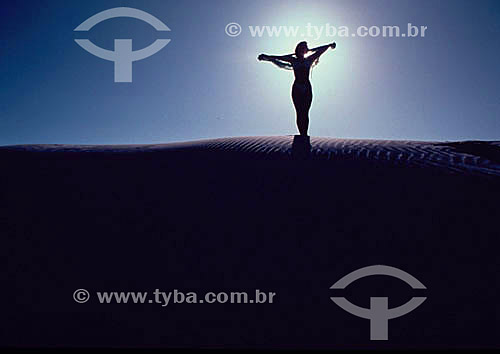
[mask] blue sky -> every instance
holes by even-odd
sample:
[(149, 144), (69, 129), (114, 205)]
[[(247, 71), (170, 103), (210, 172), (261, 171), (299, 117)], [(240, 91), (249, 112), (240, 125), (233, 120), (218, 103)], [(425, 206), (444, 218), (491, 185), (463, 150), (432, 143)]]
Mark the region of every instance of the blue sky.
[[(337, 50), (326, 52), (312, 74), (314, 96), (309, 135), (349, 138), (432, 140), (500, 139), (500, 0), (433, 0), (259, 1), (79, 0), (68, 1), (56, 0), (24, 1), (8, 0), (2, 4), (0, 19), (0, 145), (37, 143), (104, 144), (156, 143), (231, 136), (296, 134), (295, 115), (290, 96), (293, 73), (256, 60), (258, 53), (285, 54), (292, 52), (296, 43), (304, 39), (314, 46), (337, 41)], [(349, 27), (395, 25), (405, 28), (408, 23), (428, 27), (425, 38), (346, 38), (322, 36), (318, 38), (252, 37), (247, 26), (322, 26), (326, 24)], [(97, 45), (111, 50), (115, 39), (132, 39), (134, 51), (146, 47), (158, 38), (168, 38), (172, 41), (157, 54), (133, 64), (133, 83), (114, 83), (112, 62), (92, 56), (73, 41), (78, 38), (88, 38)], [(119, 6), (133, 7), (154, 15), (170, 28), (171, 32), (158, 32), (146, 23), (130, 18), (109, 19), (97, 25), (89, 33), (77, 33), (72, 30), (95, 13)], [(229, 37), (224, 30), (229, 22), (238, 22), (244, 30), (239, 37)]]

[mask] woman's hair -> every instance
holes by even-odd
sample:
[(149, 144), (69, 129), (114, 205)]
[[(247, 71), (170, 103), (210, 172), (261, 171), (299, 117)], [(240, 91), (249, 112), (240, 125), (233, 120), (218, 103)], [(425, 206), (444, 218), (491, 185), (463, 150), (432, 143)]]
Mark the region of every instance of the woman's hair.
[[(299, 57), (299, 53), (303, 53), (303, 48), (307, 49), (306, 53), (307, 52), (312, 51), (308, 48), (306, 40), (298, 43), (295, 49), (295, 54), (298, 58)], [(311, 68), (314, 68), (319, 62), (319, 57), (313, 61), (311, 65)]]
[(301, 41), (303, 42), (298, 43), (295, 49), (295, 55), (298, 57), (300, 57), (299, 53), (302, 54), (304, 54), (304, 47), (307, 48), (307, 42), (305, 41)]

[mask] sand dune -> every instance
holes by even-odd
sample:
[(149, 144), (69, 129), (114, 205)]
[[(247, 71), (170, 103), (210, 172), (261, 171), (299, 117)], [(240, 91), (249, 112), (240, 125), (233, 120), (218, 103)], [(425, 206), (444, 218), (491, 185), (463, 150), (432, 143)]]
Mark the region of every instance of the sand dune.
[[(0, 343), (11, 346), (175, 347), (344, 349), (363, 348), (450, 348), (465, 347), (498, 348), (500, 269), (499, 247), (500, 142), (423, 142), (333, 139), (284, 136), (215, 139), (171, 144), (108, 146), (30, 145), (0, 147), (0, 232), (1, 238), (0, 257), (9, 265), (1, 276), (3, 303)], [(414, 312), (389, 322), (389, 341), (375, 343), (369, 340), (369, 322), (343, 311), (330, 300), (332, 284), (354, 270), (371, 265), (387, 265), (409, 272), (425, 285), (427, 300)], [(260, 290), (278, 293), (274, 304), (244, 305), (219, 304), (171, 305), (165, 308), (152, 304), (98, 304), (95, 291), (152, 291), (156, 289), (207, 292)], [(372, 296), (389, 297), (390, 307), (401, 305), (418, 294), (406, 284), (386, 276), (351, 284), (342, 295), (359, 306), (368, 307)], [(92, 292), (90, 302), (78, 305), (72, 298), (73, 291), (82, 287)]]
[(329, 160), (378, 161), (396, 165), (411, 167), (433, 167), (452, 172), (500, 176), (500, 141), (436, 142), (373, 140), (354, 139), (310, 138), (310, 146), (306, 146), (304, 139), (298, 136), (278, 136), (276, 137), (248, 137), (213, 139), (187, 142), (164, 144), (134, 145), (22, 145), (6, 147), (0, 147), (0, 152), (17, 151), (55, 153), (138, 153), (209, 152), (214, 152), (213, 157), (217, 157), (216, 153), (240, 153), (247, 156), (251, 155), (255, 158), (265, 158), (286, 159), (292, 157), (294, 141), (299, 143), (301, 151), (307, 150), (309, 160)]

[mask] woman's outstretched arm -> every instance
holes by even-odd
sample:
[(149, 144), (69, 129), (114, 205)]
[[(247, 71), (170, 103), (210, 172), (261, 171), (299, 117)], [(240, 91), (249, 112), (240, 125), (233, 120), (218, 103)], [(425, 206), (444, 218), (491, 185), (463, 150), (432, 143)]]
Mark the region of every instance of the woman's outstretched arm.
[(310, 50), (314, 52), (314, 53), (307, 58), (311, 60), (313, 61), (317, 60), (324, 52), (330, 48), (334, 49), (336, 47), (336, 43), (334, 41), (333, 43), (326, 45), (321, 46)]
[(276, 56), (270, 56), (263, 54), (262, 54), (258, 56), (258, 60), (262, 61), (263, 60), (268, 61), (283, 69), (291, 70), (292, 68), (291, 60), (287, 60), (279, 59), (277, 58), (287, 57), (285, 56), (280, 56), (282, 57)]
[(284, 61), (290, 63), (291, 63), (294, 58), (293, 59), (293, 55), (289, 54), (291, 55), (273, 56), (264, 54), (260, 54), (258, 57), (258, 60), (265, 60), (270, 61), (277, 60)]

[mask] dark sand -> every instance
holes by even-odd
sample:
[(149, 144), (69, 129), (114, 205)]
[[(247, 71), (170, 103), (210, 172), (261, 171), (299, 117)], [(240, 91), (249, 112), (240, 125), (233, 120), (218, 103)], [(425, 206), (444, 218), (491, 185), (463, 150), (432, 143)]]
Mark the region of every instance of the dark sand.
[[(12, 346), (109, 346), (272, 348), (403, 348), (500, 347), (499, 252), (500, 142), (399, 142), (311, 138), (311, 148), (303, 139), (288, 137), (234, 138), (161, 145), (103, 146), (25, 145), (0, 148), (1, 180), (0, 226), (2, 258), (8, 262), (2, 277), (2, 318), (0, 344)], [(352, 284), (342, 295), (360, 306), (369, 307), (369, 296), (388, 296), (390, 308), (401, 305), (414, 296), (428, 296), (426, 302), (406, 316), (389, 321), (389, 342), (369, 342), (369, 321), (346, 313), (330, 300), (332, 284), (351, 271), (374, 264), (392, 265), (414, 275), (428, 290), (413, 290), (397, 279), (373, 276)], [(171, 304), (164, 308), (156, 304), (98, 304), (95, 294), (87, 304), (75, 304), (71, 294), (81, 287), (94, 291), (199, 291), (272, 291), (277, 293), (274, 304)]]

